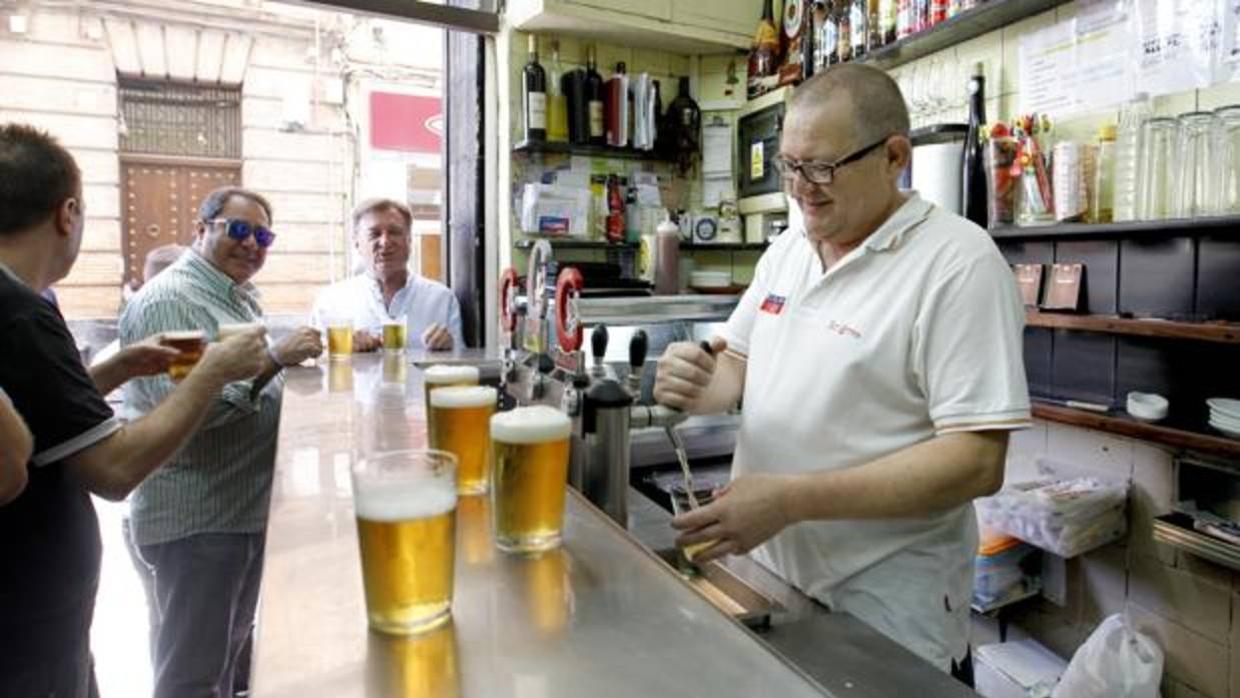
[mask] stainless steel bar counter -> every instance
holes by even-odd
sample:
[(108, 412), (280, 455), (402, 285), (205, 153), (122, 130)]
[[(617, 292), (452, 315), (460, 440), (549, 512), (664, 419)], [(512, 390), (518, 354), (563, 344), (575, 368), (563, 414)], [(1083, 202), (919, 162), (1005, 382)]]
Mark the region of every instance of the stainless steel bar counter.
[[(506, 698), (669, 696), (836, 696), (748, 630), (715, 607), (625, 531), (573, 492), (567, 499), (563, 547), (537, 557), (514, 556), (498, 551), (493, 544), (488, 499), (464, 496), (458, 501), (455, 588), (451, 624), (424, 636), (391, 638), (367, 630), (349, 471), (356, 459), (370, 452), (426, 445), (422, 377), (407, 355), (358, 355), (347, 361), (288, 371), (254, 658), (254, 695), (260, 698), (454, 696)], [(923, 683), (922, 695), (963, 695), (936, 692)], [(827, 644), (808, 653), (834, 651)], [(845, 695), (884, 695), (865, 690)], [(801, 642), (818, 644), (810, 633)]]

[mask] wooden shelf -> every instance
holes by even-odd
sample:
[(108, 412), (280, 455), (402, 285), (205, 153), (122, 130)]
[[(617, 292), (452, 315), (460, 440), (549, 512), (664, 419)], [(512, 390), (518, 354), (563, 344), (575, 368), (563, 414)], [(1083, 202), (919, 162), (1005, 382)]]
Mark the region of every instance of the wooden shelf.
[(656, 161), (671, 161), (668, 157), (655, 151), (646, 151), (634, 149), (609, 146), (581, 145), (559, 142), (521, 142), (513, 147), (513, 154), (538, 155), (548, 154), (573, 155), (622, 159)]
[(619, 250), (632, 251), (638, 249), (639, 245), (635, 243), (613, 243), (591, 240), (581, 240), (569, 238), (539, 238), (527, 237), (518, 240), (514, 243), (514, 247), (521, 250), (531, 249), (538, 241), (545, 240), (551, 244), (553, 248), (569, 250)]
[(934, 27), (873, 51), (859, 61), (887, 70), (961, 43), (1064, 4), (1069, 0), (989, 0)]
[(683, 241), (680, 244), (681, 250), (688, 251), (763, 251), (768, 247), (768, 243), (698, 243)]
[(1003, 226), (989, 231), (993, 238), (1002, 239), (1109, 238), (1123, 237), (1128, 238), (1159, 238), (1208, 235), (1215, 236), (1240, 237), (1240, 216), (1231, 215), (1188, 219), (1176, 219), (1099, 224), (1077, 223), (1067, 223), (1039, 226)]
[(1039, 402), (1035, 399), (1031, 411), (1035, 418), (1107, 432), (1182, 449), (1231, 458), (1240, 458), (1240, 441), (1223, 436), (1192, 431), (1143, 422), (1113, 413), (1103, 414)]
[(1026, 326), (1152, 337), (1184, 339), (1230, 344), (1240, 344), (1240, 324), (1230, 323), (1184, 322), (1149, 319), (1129, 319), (1112, 316), (1049, 313), (1026, 310)]

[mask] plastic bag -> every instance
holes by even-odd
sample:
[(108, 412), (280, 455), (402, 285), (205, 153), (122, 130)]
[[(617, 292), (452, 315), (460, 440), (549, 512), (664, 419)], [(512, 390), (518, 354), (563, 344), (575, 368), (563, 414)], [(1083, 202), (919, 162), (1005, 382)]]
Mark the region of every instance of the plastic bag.
[(1075, 653), (1054, 692), (1053, 698), (1158, 698), (1164, 659), (1163, 652), (1152, 637), (1133, 628), (1127, 614), (1115, 614), (1106, 618)]

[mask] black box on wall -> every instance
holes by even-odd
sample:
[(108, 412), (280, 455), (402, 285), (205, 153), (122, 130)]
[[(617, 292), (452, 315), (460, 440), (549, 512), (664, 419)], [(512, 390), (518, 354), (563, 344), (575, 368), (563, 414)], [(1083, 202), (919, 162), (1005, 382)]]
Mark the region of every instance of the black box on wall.
[(1119, 312), (1117, 300), (1119, 261), (1119, 242), (1115, 240), (1079, 240), (1055, 242), (1055, 263), (1080, 263), (1084, 265), (1081, 299), (1078, 310), (1084, 313), (1113, 315)]
[(1116, 342), (1113, 336), (1096, 333), (1065, 330), (1054, 330), (1051, 370), (1051, 396), (1112, 405), (1115, 400), (1115, 368)]
[(1240, 240), (1209, 237), (1201, 237), (1198, 242), (1198, 264), (1195, 313), (1200, 320), (1240, 320)]
[(1191, 319), (1194, 311), (1195, 273), (1195, 243), (1192, 238), (1179, 237), (1167, 239), (1146, 241), (1122, 240), (1120, 247), (1119, 295), (1119, 312), (1137, 317), (1153, 317), (1169, 319)]

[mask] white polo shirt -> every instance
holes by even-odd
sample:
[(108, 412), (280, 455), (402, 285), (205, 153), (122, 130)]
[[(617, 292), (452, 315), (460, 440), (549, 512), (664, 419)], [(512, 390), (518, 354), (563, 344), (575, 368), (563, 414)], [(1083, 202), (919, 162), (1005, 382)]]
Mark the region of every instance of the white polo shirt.
[(405, 315), (408, 332), (408, 340), (410, 348), (422, 348), (421, 334), (433, 323), (438, 323), (448, 328), (453, 338), (453, 349), (465, 348), (459, 303), (452, 291), (442, 284), (411, 273), (406, 286), (395, 294), (390, 305), (385, 305), (381, 288), (377, 280), (368, 273), (363, 273), (327, 287), (319, 293), (314, 306), (312, 323), (322, 329), (329, 317), (348, 317), (352, 319), (355, 329), (381, 336), (383, 323)]
[[(1011, 271), (987, 233), (978, 226), (913, 195), (879, 229), (826, 272), (803, 228), (783, 234), (759, 260), (753, 281), (722, 332), (731, 350), (747, 360), (741, 424), (733, 466), (733, 477), (751, 473), (801, 473), (854, 467), (949, 432), (1022, 429), (1031, 423), (1022, 355), (1024, 312)], [(754, 551), (754, 557), (806, 592), (838, 610), (848, 611), (944, 670), (965, 654), (969, 635), (969, 608), (977, 534), (972, 503), (926, 518), (806, 522), (791, 526)]]

